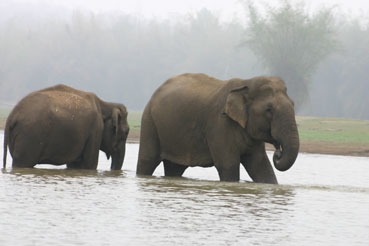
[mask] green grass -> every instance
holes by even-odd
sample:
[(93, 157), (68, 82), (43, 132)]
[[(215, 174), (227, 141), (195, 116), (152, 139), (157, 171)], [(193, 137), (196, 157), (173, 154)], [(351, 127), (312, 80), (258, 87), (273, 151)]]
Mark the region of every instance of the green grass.
[(129, 111), (128, 114), (128, 123), (131, 129), (132, 128), (140, 128), (141, 124), (141, 120), (142, 112), (140, 111)]
[[(346, 119), (336, 118), (325, 118), (313, 117), (297, 116), (297, 122), (299, 130), (300, 140), (303, 141), (316, 141), (335, 142), (343, 144), (369, 144), (369, 121), (361, 120)], [(128, 121), (131, 129), (138, 129), (140, 128), (142, 112), (138, 111), (130, 111), (128, 117)]]
[(344, 143), (351, 144), (369, 144), (369, 121), (356, 120), (346, 119), (328, 118), (306, 117), (297, 117), (297, 122), (301, 141), (322, 141)]
[(0, 129), (3, 129), (5, 126), (6, 118), (10, 112), (11, 110), (11, 108), (1, 107), (0, 108)]
[(0, 107), (0, 118), (6, 118), (9, 113), (10, 113), (11, 109), (12, 108)]

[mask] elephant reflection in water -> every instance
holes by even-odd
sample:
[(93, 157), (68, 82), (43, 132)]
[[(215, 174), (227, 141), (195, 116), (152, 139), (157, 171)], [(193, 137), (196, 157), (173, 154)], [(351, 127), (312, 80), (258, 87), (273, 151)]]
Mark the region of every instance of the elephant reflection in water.
[(273, 158), (274, 166), (281, 171), (286, 171), (292, 166), (297, 157), (299, 149), (299, 136), (295, 119), (294, 104), (287, 94), (287, 90), (284, 81), (277, 77), (257, 77), (249, 79), (232, 79), (224, 81), (213, 78), (203, 74), (183, 74), (170, 79), (158, 88), (146, 106), (142, 118), (140, 144), (137, 171), (137, 175), (151, 175), (162, 160), (166, 176), (181, 176), (189, 166), (198, 166), (205, 167), (216, 166), (221, 181), (238, 181), (240, 176), (238, 165), (242, 164), (254, 182), (259, 182), (277, 184), (277, 180), (265, 150), (265, 143), (269, 143), (275, 146), (276, 150)]
[(3, 165), (6, 166), (7, 145), (13, 160), (13, 167), (32, 167), (38, 164), (51, 164), (58, 165), (67, 164), (67, 168), (97, 169), (99, 150), (104, 151), (108, 158), (112, 157), (111, 169), (120, 170), (123, 164), (125, 153), (125, 146), (129, 128), (127, 121), (127, 108), (121, 104), (105, 102), (92, 93), (82, 91), (63, 85), (56, 85), (30, 94), (21, 100), (14, 108), (7, 119), (4, 137), (4, 156)]

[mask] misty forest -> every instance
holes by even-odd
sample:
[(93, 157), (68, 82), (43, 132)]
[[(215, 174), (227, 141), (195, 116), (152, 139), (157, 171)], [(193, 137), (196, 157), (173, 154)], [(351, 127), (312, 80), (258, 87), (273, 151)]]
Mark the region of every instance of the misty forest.
[(236, 77), (245, 78), (262, 75), (278, 75), (286, 81), (289, 93), (295, 102), (297, 114), (302, 115), (369, 119), (369, 80), (369, 16), (347, 16), (333, 7), (322, 7), (312, 11), (301, 4), (296, 4), (292, 1), (282, 1), (278, 7), (254, 5), (250, 2), (243, 2), (243, 18), (235, 18), (227, 21), (221, 20), (217, 14), (207, 9), (203, 9), (193, 13), (165, 18), (150, 18), (122, 13), (102, 14), (76, 10), (66, 14), (55, 13), (55, 10), (44, 10), (40, 16), (35, 10), (31, 11), (22, 10), (19, 15), (7, 15), (5, 8), (0, 9), (0, 95), (0, 107), (11, 107), (22, 97), (34, 90), (60, 83), (96, 93), (104, 100), (124, 103), (131, 110), (142, 110), (154, 90), (169, 77), (186, 72), (199, 72), (223, 79)]

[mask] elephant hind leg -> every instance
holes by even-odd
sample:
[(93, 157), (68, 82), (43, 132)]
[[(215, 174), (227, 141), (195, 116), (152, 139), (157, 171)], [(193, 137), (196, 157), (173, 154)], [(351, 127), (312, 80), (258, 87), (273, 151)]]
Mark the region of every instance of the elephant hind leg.
[(189, 167), (183, 165), (177, 164), (168, 160), (164, 160), (164, 168), (165, 176), (177, 177), (181, 177), (186, 169)]
[(28, 152), (26, 153), (23, 154), (25, 155), (20, 155), (14, 154), (13, 157), (12, 165), (13, 167), (22, 168), (31, 168), (38, 164), (38, 161), (32, 153)]
[(35, 163), (27, 161), (23, 161), (13, 160), (12, 165), (12, 167), (17, 168), (32, 168), (38, 163)]
[(161, 161), (159, 160), (155, 161), (151, 160), (147, 160), (139, 159), (138, 162), (137, 167), (136, 174), (141, 175), (153, 175), (154, 172), (157, 167), (160, 163)]
[(74, 169), (80, 169), (81, 167), (81, 162), (79, 161), (74, 161), (76, 162), (71, 162), (66, 164), (67, 166), (67, 168)]
[(38, 153), (41, 151), (39, 149), (23, 148), (24, 147), (23, 146), (19, 146), (18, 144), (12, 154), (13, 161), (12, 159), (12, 166), (18, 168), (31, 168), (35, 166), (35, 165), (39, 163), (38, 157)]
[(156, 128), (151, 116), (148, 110), (150, 109), (146, 109), (142, 117), (142, 121), (140, 138), (140, 142), (138, 159), (136, 171), (136, 174), (141, 175), (152, 175), (157, 167), (160, 163), (162, 161), (160, 155), (160, 143)]

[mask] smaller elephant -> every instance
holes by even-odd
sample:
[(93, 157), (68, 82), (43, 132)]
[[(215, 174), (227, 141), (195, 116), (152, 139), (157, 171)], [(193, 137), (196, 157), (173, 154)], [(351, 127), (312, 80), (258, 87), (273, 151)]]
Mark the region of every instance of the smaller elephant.
[(105, 152), (108, 159), (112, 157), (111, 170), (121, 170), (125, 154), (125, 146), (129, 128), (127, 121), (127, 109), (123, 104), (105, 102), (92, 93), (83, 91), (64, 85), (58, 85), (48, 88), (33, 92), (22, 99), (14, 108), (7, 119), (4, 134), (4, 149), (3, 166), (6, 167), (7, 149), (9, 145), (9, 151), (13, 159), (12, 167), (33, 167), (37, 164), (47, 164), (60, 165), (67, 164), (67, 168), (96, 169), (98, 164), (99, 149)]
[(238, 181), (240, 176), (240, 162), (244, 167), (254, 182), (278, 184), (274, 171), (266, 154), (265, 143), (273, 144), (276, 149), (273, 159), (274, 166), (280, 171), (286, 171), (295, 163), (299, 150), (299, 136), (295, 119), (294, 104), (287, 94), (287, 89), (283, 80), (277, 77), (257, 77), (249, 79), (231, 79), (225, 81), (210, 77), (204, 74), (184, 74), (172, 78), (168, 80), (158, 88), (146, 106), (142, 116), (141, 133), (137, 171), (137, 175), (152, 175), (159, 163), (163, 161), (165, 176), (181, 176), (188, 167), (193, 166), (210, 167), (215, 165), (221, 181)]

